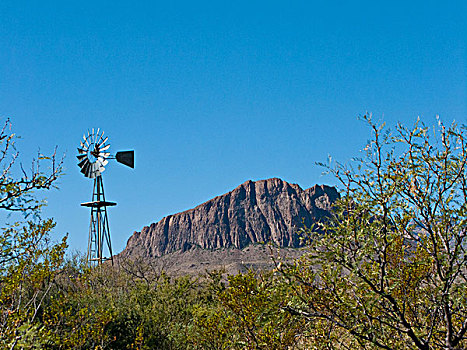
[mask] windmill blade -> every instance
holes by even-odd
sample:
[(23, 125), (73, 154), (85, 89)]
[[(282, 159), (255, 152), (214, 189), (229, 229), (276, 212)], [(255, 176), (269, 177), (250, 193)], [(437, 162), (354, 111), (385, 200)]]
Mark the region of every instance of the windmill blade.
[(107, 150), (110, 146), (110, 144), (106, 145), (100, 148), (99, 149), (100, 152)]
[(100, 135), (96, 134), (94, 144), (95, 142), (95, 147), (100, 147), (101, 138)]
[(99, 156), (104, 158), (108, 158), (110, 155), (110, 153), (106, 152), (101, 152), (103, 153), (99, 153)]
[(99, 146), (105, 144), (107, 142), (108, 138), (107, 136), (101, 143), (99, 140)]
[(90, 163), (87, 163), (86, 166), (86, 174), (84, 174), (88, 177), (90, 177), (90, 176), (92, 172), (92, 168)]
[(98, 129), (95, 135), (95, 142), (96, 144), (100, 143), (101, 139), (102, 139), (102, 135), (99, 134), (99, 130), (101, 129)]
[(88, 176), (88, 171), (90, 167), (89, 162), (85, 162), (81, 169), (81, 171), (87, 178)]
[(77, 149), (79, 154), (86, 154), (86, 151), (84, 149), (78, 148)]
[(84, 145), (87, 147), (89, 147), (89, 143), (88, 145), (86, 134), (83, 134)]
[(83, 174), (87, 177), (91, 177), (91, 175), (93, 172), (93, 164), (89, 162), (86, 162), (82, 170)]
[(96, 162), (92, 164), (92, 169), (91, 167), (92, 173), (92, 175), (97, 176), (98, 176), (98, 172), (99, 166), (97, 162)]
[(101, 132), (103, 133), (99, 136), (98, 140), (100, 141), (97, 142), (100, 146), (103, 142), (104, 144), (106, 140), (104, 141), (102, 140), (104, 140), (103, 136), (104, 138), (104, 131)]
[(82, 169), (83, 169), (85, 164), (90, 162), (89, 161), (86, 156), (85, 158), (78, 163), (78, 166)]
[(86, 138), (86, 143), (88, 150), (89, 148), (90, 146), (91, 148), (92, 142), (90, 135), (89, 130), (88, 130)]
[(94, 135), (94, 143), (97, 144), (99, 143), (100, 137), (97, 131)]
[(96, 134), (96, 140), (95, 138), (97, 144), (97, 140), (99, 140), (99, 128), (97, 128), (96, 132), (95, 136)]
[(134, 168), (134, 151), (132, 150), (130, 151), (121, 151), (116, 153), (116, 158), (117, 162), (121, 163), (128, 166), (132, 168)]
[(87, 157), (87, 154), (81, 154), (75, 157), (79, 158), (77, 159), (80, 161)]
[(86, 162), (83, 167), (82, 169), (84, 174), (86, 175), (84, 176), (88, 176), (88, 173), (90, 169), (90, 163), (88, 162)]
[(101, 157), (99, 157), (97, 161), (101, 166), (104, 166), (108, 164), (108, 160), (105, 159)]

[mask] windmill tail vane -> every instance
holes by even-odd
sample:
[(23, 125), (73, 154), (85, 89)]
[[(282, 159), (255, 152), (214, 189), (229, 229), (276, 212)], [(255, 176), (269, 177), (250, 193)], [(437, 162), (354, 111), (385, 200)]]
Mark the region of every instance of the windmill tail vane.
[(108, 137), (104, 137), (104, 132), (98, 128), (96, 133), (94, 129), (84, 134), (79, 146), (77, 158), (80, 171), (84, 176), (94, 180), (92, 199), (90, 202), (81, 203), (81, 206), (89, 207), (91, 211), (87, 255), (88, 264), (93, 265), (99, 265), (106, 261), (110, 260), (113, 265), (113, 259), (107, 207), (116, 205), (115, 202), (106, 201), (105, 196), (102, 176), (109, 159), (114, 159), (118, 162), (134, 169), (134, 151), (121, 151), (112, 156), (109, 151), (110, 145), (108, 142)]

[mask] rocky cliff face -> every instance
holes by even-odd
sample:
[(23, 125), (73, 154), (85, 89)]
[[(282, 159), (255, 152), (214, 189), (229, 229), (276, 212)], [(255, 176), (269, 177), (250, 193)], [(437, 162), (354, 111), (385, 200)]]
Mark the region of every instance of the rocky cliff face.
[(282, 247), (299, 247), (300, 241), (297, 232), (304, 224), (309, 226), (315, 221), (328, 215), (331, 205), (339, 196), (335, 188), (324, 185), (317, 185), (305, 190), (296, 184), (290, 184), (278, 178), (274, 178), (255, 182), (247, 181), (230, 192), (212, 199), (190, 210), (166, 217), (157, 223), (152, 224), (133, 234), (128, 241), (127, 246), (121, 254), (122, 257), (158, 257), (177, 251), (186, 251), (193, 247), (207, 249), (234, 248), (241, 249), (253, 243), (273, 242)]

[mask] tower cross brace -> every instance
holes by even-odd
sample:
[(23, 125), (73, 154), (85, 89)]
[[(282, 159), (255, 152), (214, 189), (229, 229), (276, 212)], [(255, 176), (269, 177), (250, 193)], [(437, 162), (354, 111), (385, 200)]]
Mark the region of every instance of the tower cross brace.
[[(107, 206), (116, 206), (116, 202), (109, 202), (105, 200), (105, 197), (103, 183), (101, 175), (94, 178), (93, 194), (91, 202), (81, 203), (81, 206), (90, 207), (91, 209), (91, 217), (89, 229), (89, 234), (87, 256), (87, 262), (91, 265), (99, 265), (106, 261), (110, 260), (113, 266), (113, 257), (111, 243), (109, 226), (107, 214)], [(106, 249), (109, 256), (105, 256), (104, 251), (104, 247), (108, 248)]]

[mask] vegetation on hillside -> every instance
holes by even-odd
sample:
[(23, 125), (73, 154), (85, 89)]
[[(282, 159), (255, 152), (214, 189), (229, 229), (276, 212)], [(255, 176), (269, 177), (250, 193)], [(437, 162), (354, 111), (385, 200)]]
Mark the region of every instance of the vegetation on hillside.
[[(465, 269), (467, 257), (467, 160), (466, 127), (454, 125), (428, 128), (418, 122), (411, 129), (398, 124), (393, 133), (365, 116), (374, 136), (364, 150), (364, 157), (348, 165), (325, 165), (341, 184), (341, 198), (335, 206), (333, 218), (302, 231), (310, 251), (292, 264), (276, 260), (276, 270), (268, 272), (251, 272), (227, 276), (220, 271), (211, 271), (199, 276), (172, 277), (142, 261), (121, 261), (114, 267), (107, 264), (90, 269), (79, 257), (66, 257), (66, 236), (61, 242), (51, 243), (49, 235), (55, 224), (50, 220), (40, 220), (37, 215), (28, 221), (4, 228), (0, 237), (0, 348), (11, 349), (379, 349), (463, 349), (467, 347), (467, 278)], [(11, 173), (18, 155), (13, 148), (14, 137), (5, 127), (0, 135), (2, 176), (0, 180), (0, 205), (2, 209), (37, 214), (42, 204), (33, 197), (36, 190), (51, 188), (62, 172), (54, 157), (37, 160), (52, 162), (50, 173), (44, 174), (35, 162), (33, 173), (16, 179)]]

